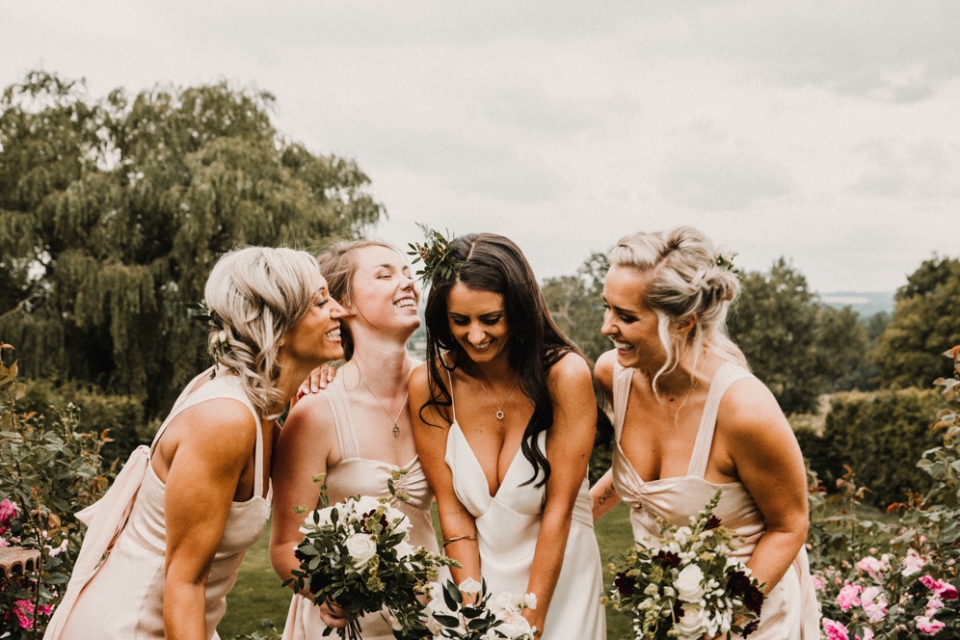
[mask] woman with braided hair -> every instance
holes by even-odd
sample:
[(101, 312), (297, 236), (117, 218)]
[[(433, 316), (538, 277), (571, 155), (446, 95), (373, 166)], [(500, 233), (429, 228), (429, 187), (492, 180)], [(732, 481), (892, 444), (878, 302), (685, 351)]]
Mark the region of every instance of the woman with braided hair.
[(612, 340), (615, 348), (599, 357), (594, 374), (615, 409), (615, 444), (611, 469), (592, 489), (596, 519), (622, 500), (631, 507), (631, 522), (637, 544), (652, 544), (660, 534), (659, 518), (683, 526), (722, 488), (723, 493), (715, 512), (725, 527), (744, 540), (733, 554), (746, 563), (766, 591), (759, 626), (750, 639), (782, 640), (819, 638), (819, 615), (804, 546), (808, 524), (805, 472), (802, 457), (793, 432), (769, 389), (749, 372), (742, 352), (725, 334), (726, 309), (737, 296), (740, 286), (729, 255), (717, 254), (710, 240), (696, 228), (680, 227), (664, 232), (633, 234), (622, 239), (609, 255), (611, 266), (604, 283), (605, 314), (602, 332)]
[(134, 452), (103, 499), (77, 516), (89, 526), (65, 596), (43, 637), (47, 640), (113, 640), (146, 639), (211, 640), (226, 609), (225, 597), (234, 582), (247, 548), (257, 541), (270, 514), (271, 455), (277, 428), (275, 420), (313, 368), (342, 356), (339, 319), (344, 311), (330, 296), (316, 260), (310, 253), (282, 248), (251, 247), (225, 254), (215, 265), (206, 283), (205, 298), (211, 314), (210, 351), (217, 363), (187, 385), (149, 447), (143, 446)]
[(507, 238), (488, 233), (463, 236), (422, 251), (432, 281), (425, 312), (428, 346), (426, 363), (415, 370), (410, 380), (410, 402), (417, 448), (423, 469), (436, 495), (445, 552), (463, 566), (450, 569), (456, 582), (485, 579), (491, 593), (534, 594), (537, 607), (522, 612), (546, 640), (602, 640), (605, 636), (604, 616), (600, 601), (602, 585), (599, 552), (590, 513), (591, 505), (586, 473), (597, 429), (598, 411), (588, 363), (581, 353), (562, 335), (551, 318), (534, 275), (519, 248)]

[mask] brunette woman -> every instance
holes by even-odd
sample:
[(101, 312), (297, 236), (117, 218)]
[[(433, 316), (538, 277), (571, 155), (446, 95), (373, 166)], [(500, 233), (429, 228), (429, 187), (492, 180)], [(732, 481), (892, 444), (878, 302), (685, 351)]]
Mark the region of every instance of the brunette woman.
[(599, 640), (605, 637), (604, 613), (600, 604), (601, 565), (590, 513), (587, 467), (595, 437), (598, 414), (588, 362), (552, 322), (535, 277), (519, 248), (508, 239), (494, 234), (464, 235), (432, 253), (440, 259), (427, 266), (433, 275), (426, 307), (429, 360), (410, 377), (410, 396), (417, 449), (427, 477), (437, 496), (445, 553), (462, 563), (463, 569), (450, 569), (456, 582), (484, 578), (492, 593), (535, 594), (537, 607), (523, 613), (547, 640)]

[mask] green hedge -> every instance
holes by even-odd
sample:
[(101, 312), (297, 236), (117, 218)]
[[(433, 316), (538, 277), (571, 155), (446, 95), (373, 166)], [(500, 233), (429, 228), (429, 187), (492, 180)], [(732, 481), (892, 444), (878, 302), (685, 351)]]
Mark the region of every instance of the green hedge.
[(25, 381), (27, 389), (25, 396), (17, 402), (19, 409), (25, 412), (34, 412), (45, 417), (48, 423), (70, 402), (78, 408), (80, 431), (98, 433), (105, 429), (109, 429), (108, 436), (112, 441), (103, 448), (102, 455), (107, 466), (115, 459), (119, 458), (122, 464), (138, 444), (149, 443), (158, 425), (147, 421), (141, 399), (133, 396), (105, 394), (86, 385), (75, 383), (58, 384), (49, 380), (39, 379)]
[(831, 490), (846, 472), (845, 465), (849, 465), (854, 472), (857, 484), (872, 490), (865, 499), (882, 508), (904, 499), (908, 491), (924, 492), (930, 487), (931, 477), (915, 466), (924, 451), (942, 444), (942, 436), (930, 430), (932, 419), (941, 403), (939, 395), (934, 391), (908, 389), (867, 393), (836, 393), (831, 400), (831, 411), (827, 414), (822, 436), (809, 428), (800, 428), (795, 431), (802, 451), (827, 488)]

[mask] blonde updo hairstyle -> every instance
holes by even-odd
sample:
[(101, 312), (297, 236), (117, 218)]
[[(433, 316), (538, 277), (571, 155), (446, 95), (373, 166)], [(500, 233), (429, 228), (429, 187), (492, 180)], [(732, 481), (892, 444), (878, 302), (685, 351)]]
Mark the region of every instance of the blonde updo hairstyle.
[[(208, 338), (208, 350), (221, 366), (238, 375), (244, 392), (262, 415), (268, 416), (287, 400), (275, 386), (280, 373), (278, 359), (280, 339), (310, 310), (320, 286), (320, 271), (316, 259), (309, 253), (286, 248), (250, 247), (225, 253), (216, 263), (205, 285), (205, 300), (210, 312), (213, 327)], [(220, 342), (220, 330), (226, 335), (226, 344)]]
[[(737, 297), (740, 287), (737, 275), (727, 266), (720, 266), (714, 245), (704, 233), (688, 225), (666, 231), (649, 233), (639, 232), (622, 238), (609, 255), (610, 266), (634, 268), (642, 273), (652, 273), (642, 302), (658, 316), (658, 334), (668, 359), (654, 377), (654, 390), (658, 378), (676, 367), (684, 353), (693, 350), (695, 361), (704, 346), (717, 350), (726, 357), (746, 366), (746, 361), (741, 350), (731, 341), (726, 332), (726, 316), (730, 305)], [(684, 338), (668, 329), (683, 324), (691, 318), (695, 318), (693, 327)]]
[[(352, 306), (354, 301), (353, 286), (353, 277), (357, 269), (356, 251), (370, 247), (383, 247), (396, 252), (403, 257), (397, 248), (387, 243), (374, 240), (338, 241), (316, 257), (321, 271), (327, 282), (330, 295), (345, 307)], [(341, 344), (344, 352), (343, 361), (349, 361), (352, 357), (355, 347), (353, 338), (349, 326), (349, 318), (344, 318), (341, 322)]]

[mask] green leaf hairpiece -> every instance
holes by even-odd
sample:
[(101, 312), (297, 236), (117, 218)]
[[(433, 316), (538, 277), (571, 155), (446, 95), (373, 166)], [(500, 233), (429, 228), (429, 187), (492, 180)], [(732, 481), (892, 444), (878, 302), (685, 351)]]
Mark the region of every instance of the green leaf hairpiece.
[[(417, 223), (427, 241), (423, 244), (418, 243), (408, 244), (411, 250), (407, 253), (414, 257), (411, 263), (416, 264), (422, 262), (424, 266), (415, 273), (424, 282), (433, 282), (438, 279), (446, 280), (456, 277), (462, 262), (457, 260), (449, 248), (450, 241), (443, 234), (421, 223)], [(448, 231), (448, 235), (453, 235)]]

